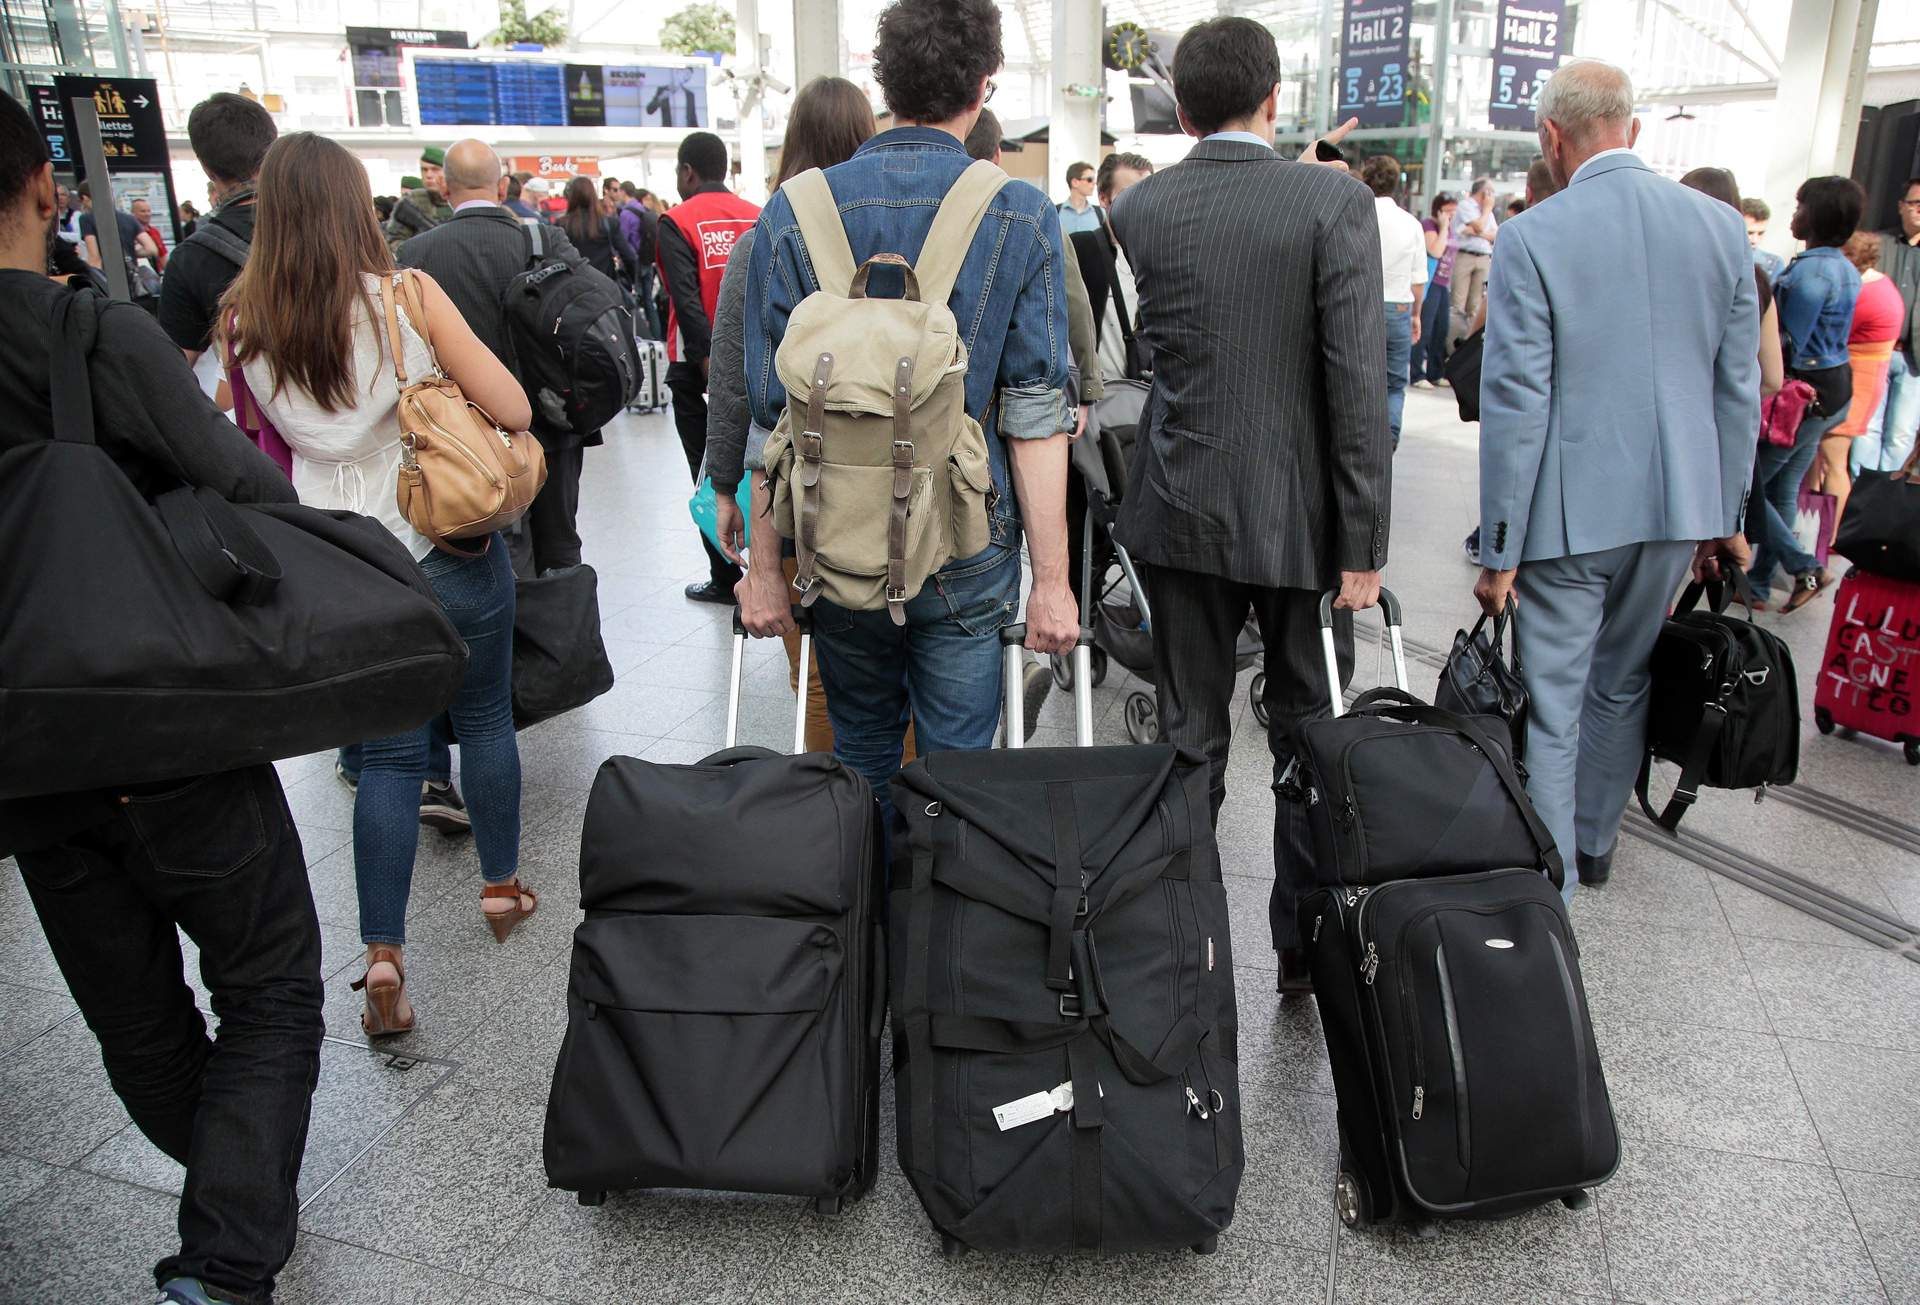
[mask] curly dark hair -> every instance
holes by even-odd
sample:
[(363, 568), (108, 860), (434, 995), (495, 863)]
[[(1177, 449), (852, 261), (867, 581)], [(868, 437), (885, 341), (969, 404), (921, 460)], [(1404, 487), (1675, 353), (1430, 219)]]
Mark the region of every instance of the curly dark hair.
[(880, 15), (873, 57), (873, 73), (882, 88), (886, 105), (897, 121), (935, 123), (953, 120), (973, 106), (981, 81), (999, 70), (1003, 62), (1000, 10), (993, 0), (896, 0)]

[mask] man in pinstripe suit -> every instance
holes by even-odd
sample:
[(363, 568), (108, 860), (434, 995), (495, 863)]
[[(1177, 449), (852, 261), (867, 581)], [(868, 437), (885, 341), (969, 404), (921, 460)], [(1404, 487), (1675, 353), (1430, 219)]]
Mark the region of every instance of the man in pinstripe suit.
[[(1144, 340), (1156, 369), (1148, 421), (1116, 533), (1140, 563), (1151, 603), (1161, 723), (1171, 742), (1201, 749), (1211, 758), (1213, 812), (1224, 799), (1236, 638), (1250, 606), (1258, 615), (1265, 647), (1265, 696), (1276, 779), (1292, 760), (1296, 728), (1330, 710), (1316, 609), (1319, 594), (1337, 585), (1336, 640), (1344, 678), (1353, 666), (1351, 610), (1375, 605), (1387, 547), (1391, 446), (1387, 412), (1380, 244), (1371, 190), (1342, 170), (1283, 160), (1272, 150), (1280, 64), (1272, 35), (1247, 18), (1215, 18), (1188, 31), (1174, 56), (1174, 85), (1183, 127), (1200, 140), (1185, 160), (1128, 188), (1113, 208), (1112, 225), (1136, 274)], [(1314, 879), (1304, 808), (1278, 803), (1271, 919), (1284, 993), (1311, 991), (1294, 912)]]

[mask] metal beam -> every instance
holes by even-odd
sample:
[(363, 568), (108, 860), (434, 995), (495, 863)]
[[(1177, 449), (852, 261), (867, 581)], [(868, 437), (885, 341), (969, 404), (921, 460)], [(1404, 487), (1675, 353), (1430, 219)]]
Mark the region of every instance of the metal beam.
[(1444, 149), (1446, 112), (1448, 107), (1453, 20), (1453, 0), (1437, 0), (1435, 18), (1435, 42), (1429, 75), (1430, 93), (1430, 117), (1425, 167), (1423, 171), (1424, 199), (1430, 204), (1432, 197), (1438, 194), (1444, 170)]
[(1773, 48), (1740, 0), (1724, 0), (1742, 21), (1753, 38), (1777, 69), (1781, 62), (1780, 55)]
[(126, 258), (132, 251), (123, 251), (116, 216), (117, 206), (100, 132), (96, 104), (90, 96), (75, 96), (69, 102), (70, 120), (86, 166), (91, 210), (95, 216), (96, 242), (101, 258), (103, 272), (112, 296), (122, 301), (130, 301), (131, 293), (126, 267)]
[(1770, 67), (1757, 61), (1722, 38), (1710, 28), (1691, 15), (1680, 9), (1670, 0), (1652, 0), (1661, 8), (1665, 10), (1677, 20), (1726, 52), (1752, 67), (1765, 76), (1775, 76), (1779, 70), (1777, 66)]
[(1064, 201), (1069, 193), (1064, 177), (1066, 165), (1079, 160), (1098, 165), (1101, 148), (1101, 109), (1104, 99), (1104, 70), (1101, 59), (1101, 43), (1104, 33), (1102, 0), (1053, 0), (1053, 26), (1051, 51), (1052, 85), (1049, 132), (1047, 188), (1056, 200)]

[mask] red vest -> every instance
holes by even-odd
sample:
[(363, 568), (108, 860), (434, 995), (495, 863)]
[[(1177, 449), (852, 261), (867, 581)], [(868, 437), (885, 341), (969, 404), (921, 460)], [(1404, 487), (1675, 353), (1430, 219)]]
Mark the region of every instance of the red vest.
[[(714, 317), (721, 280), (734, 245), (740, 236), (753, 227), (761, 208), (727, 190), (715, 190), (694, 195), (662, 216), (661, 221), (672, 223), (692, 248), (699, 267), (702, 304), (710, 324)], [(678, 360), (681, 352), (677, 317), (669, 295), (668, 340), (669, 359)], [(660, 273), (665, 281), (664, 262)]]

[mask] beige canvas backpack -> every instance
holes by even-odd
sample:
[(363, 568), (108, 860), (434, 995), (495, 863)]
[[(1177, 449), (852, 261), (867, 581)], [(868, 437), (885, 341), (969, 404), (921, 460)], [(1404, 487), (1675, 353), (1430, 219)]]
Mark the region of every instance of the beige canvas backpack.
[[(941, 203), (916, 265), (895, 254), (879, 254), (857, 269), (831, 189), (817, 168), (788, 180), (786, 190), (820, 288), (794, 308), (774, 363), (789, 400), (765, 450), (775, 529), (797, 543), (800, 600), (808, 607), (822, 595), (855, 611), (888, 608), (896, 625), (905, 623), (904, 605), (933, 573), (953, 559), (970, 557), (988, 546), (991, 479), (984, 431), (964, 410), (968, 354), (947, 301), (985, 211), (1009, 178), (998, 166), (980, 160), (960, 176)], [(905, 295), (899, 299), (870, 299), (865, 292), (873, 264), (896, 264), (904, 269)]]

